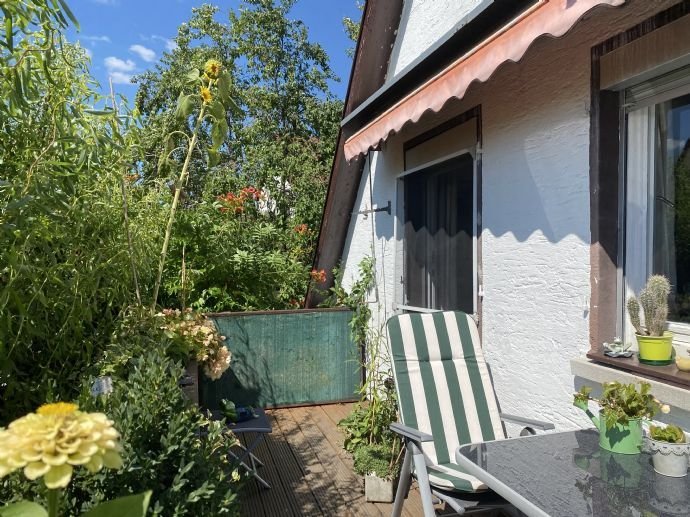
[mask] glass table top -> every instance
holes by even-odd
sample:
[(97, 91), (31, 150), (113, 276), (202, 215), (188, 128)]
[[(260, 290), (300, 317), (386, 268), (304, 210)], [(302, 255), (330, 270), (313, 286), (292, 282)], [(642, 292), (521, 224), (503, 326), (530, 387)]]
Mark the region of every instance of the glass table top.
[[(510, 500), (509, 495), (517, 494), (534, 506), (528, 515), (548, 515), (554, 517), (595, 516), (600, 517), (659, 516), (690, 516), (690, 477), (676, 478), (663, 476), (653, 471), (650, 454), (629, 455), (613, 454), (598, 447), (598, 431), (592, 429), (548, 434), (462, 446), (457, 450), (457, 462), (467, 467), (468, 471)], [(513, 494), (500, 493), (508, 488)], [(467, 465), (468, 460), (474, 465)]]

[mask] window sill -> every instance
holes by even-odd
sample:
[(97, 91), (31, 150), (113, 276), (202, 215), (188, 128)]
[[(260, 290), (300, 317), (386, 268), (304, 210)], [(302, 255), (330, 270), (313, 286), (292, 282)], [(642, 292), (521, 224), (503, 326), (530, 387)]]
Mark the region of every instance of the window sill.
[(636, 358), (612, 358), (596, 353), (588, 353), (587, 358), (583, 357), (570, 360), (571, 372), (577, 377), (596, 383), (601, 383), (614, 380), (625, 383), (647, 381), (652, 385), (652, 393), (661, 400), (676, 408), (690, 412), (690, 372), (679, 372), (675, 365), (663, 367), (653, 367), (639, 364)]
[(656, 379), (661, 382), (686, 389), (690, 389), (690, 372), (684, 372), (679, 370), (675, 364), (664, 366), (651, 366), (640, 363), (635, 354), (630, 358), (615, 358), (609, 357), (599, 352), (589, 352), (586, 357), (598, 363), (614, 367), (615, 368), (648, 378)]

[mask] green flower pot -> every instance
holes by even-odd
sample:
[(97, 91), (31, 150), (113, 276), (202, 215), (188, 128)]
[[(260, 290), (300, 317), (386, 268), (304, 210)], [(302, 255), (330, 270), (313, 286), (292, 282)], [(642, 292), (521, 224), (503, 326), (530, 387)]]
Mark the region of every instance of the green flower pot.
[(600, 411), (598, 418), (592, 414), (588, 413), (591, 419), (599, 431), (599, 445), (604, 450), (619, 454), (640, 454), (643, 441), (643, 431), (640, 419), (630, 419), (627, 424), (622, 424), (618, 423), (609, 429), (606, 428), (605, 418)]
[(640, 420), (631, 420), (625, 425), (618, 423), (610, 429), (606, 429), (605, 420), (600, 416), (602, 428), (600, 428), (599, 444), (602, 449), (615, 453), (622, 454), (639, 454), (641, 450), (643, 441), (643, 432)]
[(673, 333), (669, 331), (665, 331), (663, 336), (646, 336), (635, 334), (638, 344), (640, 359), (646, 361), (671, 361), (673, 350), (672, 342), (673, 338)]

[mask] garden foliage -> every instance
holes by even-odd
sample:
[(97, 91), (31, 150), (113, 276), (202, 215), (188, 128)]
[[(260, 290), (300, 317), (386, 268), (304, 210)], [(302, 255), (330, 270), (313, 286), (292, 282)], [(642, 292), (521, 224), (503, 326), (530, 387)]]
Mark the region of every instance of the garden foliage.
[(338, 424), (345, 433), (344, 448), (353, 455), (355, 470), (361, 475), (373, 473), (382, 478), (394, 478), (399, 471), (402, 445), (398, 436), (390, 430), (390, 424), (398, 420), (398, 407), (394, 381), (391, 377), (390, 363), (383, 338), (383, 330), (371, 329), (371, 312), (367, 303), (368, 294), (375, 284), (375, 261), (370, 257), (366, 257), (359, 265), (359, 277), (353, 284), (349, 292), (344, 289), (339, 280), (330, 292), (329, 302), (349, 307), (353, 312), (350, 326), (353, 340), (363, 352), (363, 360), (361, 366), (364, 372), (365, 381), (359, 390), (360, 402), (356, 404), (350, 414)]
[(190, 135), (196, 120), (184, 114), (191, 70), (201, 70), (210, 57), (219, 61), (224, 72), (224, 103), (208, 103), (213, 116), (199, 124), (199, 151), (191, 153), (189, 175), (171, 231), (170, 248), (165, 261), (158, 304), (170, 308), (193, 307), (202, 311), (282, 309), (300, 306), (306, 291), (341, 106), (329, 93), (327, 81), (333, 78), (324, 50), (309, 41), (304, 26), (287, 18), (292, 2), (248, 1), (221, 23), (218, 9), (207, 5), (193, 10), (192, 19), (179, 27), (176, 49), (165, 55), (158, 68), (139, 77), (138, 109), (131, 111), (120, 101), (117, 116), (89, 74), (86, 52), (65, 40), (63, 32), (70, 20), (61, 3), (36, 0), (3, 6), (5, 34), (0, 33), (0, 61), (6, 73), (0, 83), (4, 102), (0, 104), (0, 239), (0, 366), (1, 424), (30, 411), (45, 401), (73, 399), (87, 370), (97, 362), (118, 322), (131, 305), (152, 303), (158, 254), (185, 155), (185, 133)]
[[(190, 120), (175, 118), (178, 95), (189, 66), (201, 67), (210, 57), (218, 60), (231, 77), (231, 102), (226, 111), (227, 137), (210, 169), (202, 155), (193, 154), (181, 210), (176, 220), (160, 303), (170, 306), (186, 300), (189, 304), (214, 310), (281, 309), (299, 306), (306, 292), (308, 267), (312, 261), (343, 104), (329, 93), (328, 81), (335, 79), (323, 48), (309, 41), (305, 26), (287, 15), (295, 1), (246, 0), (237, 11), (226, 13), (208, 4), (194, 9), (190, 20), (180, 26), (176, 40), (177, 48), (163, 56), (156, 68), (137, 77), (139, 87), (136, 102), (144, 126), (142, 184), (159, 181), (171, 182), (184, 161), (184, 134), (192, 129)], [(214, 141), (213, 126), (201, 125), (198, 140), (207, 147)], [(163, 150), (170, 157), (163, 164), (157, 158)]]
[[(106, 370), (120, 372), (113, 379), (113, 393), (95, 398), (89, 393), (91, 379), (85, 379), (79, 405), (82, 410), (108, 414), (123, 437), (122, 468), (116, 472), (108, 471), (91, 474), (83, 470), (75, 471), (72, 481), (65, 491), (62, 505), (67, 515), (77, 515), (104, 500), (111, 500), (123, 495), (153, 490), (149, 514), (165, 516), (234, 515), (237, 509), (235, 502), (238, 488), (237, 476), (228, 462), (227, 450), (235, 440), (233, 436), (225, 434), (220, 423), (210, 421), (185, 399), (177, 384), (183, 370), (173, 360), (166, 358), (160, 343), (141, 355), (124, 361), (118, 355), (114, 365), (104, 364)], [(42, 501), (46, 495), (42, 486), (29, 482), (18, 473), (0, 481), (0, 504), (22, 499)]]
[[(3, 5), (6, 31), (0, 38), (0, 64), (4, 74), (0, 84), (0, 155), (0, 405), (0, 424), (30, 411), (48, 399), (72, 400), (78, 389), (84, 370), (97, 360), (102, 343), (106, 342), (121, 308), (134, 300), (130, 257), (124, 232), (120, 184), (122, 177), (121, 157), (136, 153), (114, 126), (112, 115), (90, 109), (100, 100), (87, 68), (87, 57), (83, 50), (66, 42), (60, 32), (66, 23), (61, 10), (51, 7), (53, 2), (32, 1)], [(135, 255), (140, 273), (145, 281), (149, 275), (150, 250), (157, 245), (156, 208), (148, 195), (138, 194), (133, 215), (137, 226), (137, 246)]]
[[(74, 475), (64, 502), (73, 514), (120, 495), (152, 490), (151, 508), (155, 515), (214, 515), (234, 512), (237, 486), (222, 453), (231, 440), (183, 399), (177, 383), (190, 346), (166, 334), (152, 312), (159, 308), (213, 310), (279, 309), (300, 306), (310, 279), (309, 274), (342, 106), (329, 92), (328, 81), (334, 79), (324, 49), (310, 42), (304, 25), (288, 18), (292, 0), (246, 0), (222, 22), (218, 8), (207, 5), (194, 9), (190, 21), (179, 26), (175, 49), (166, 54), (157, 69), (140, 76), (135, 110), (113, 95), (104, 97), (89, 72), (89, 59), (84, 49), (67, 41), (63, 32), (76, 21), (63, 0), (1, 1), (0, 58), (0, 284), (0, 427), (48, 402), (80, 400), (82, 409), (106, 412), (122, 434), (124, 468), (115, 474)], [(45, 495), (12, 475), (0, 481), (0, 503)], [(86, 394), (94, 374), (110, 374), (114, 380), (115, 392), (96, 401)], [(223, 73), (209, 83), (208, 60), (217, 60)], [(161, 253), (168, 220), (170, 251)], [(158, 264), (163, 264), (158, 297)], [(191, 116), (206, 110), (211, 117)], [(189, 137), (197, 131), (198, 145)], [(170, 210), (177, 197), (179, 210)], [(181, 173), (187, 160), (188, 176)]]

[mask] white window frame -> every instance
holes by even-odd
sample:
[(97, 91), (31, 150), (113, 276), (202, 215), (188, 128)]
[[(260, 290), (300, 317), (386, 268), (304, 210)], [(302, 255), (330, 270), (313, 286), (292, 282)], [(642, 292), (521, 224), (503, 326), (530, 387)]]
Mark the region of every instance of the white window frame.
[[(478, 318), (479, 292), (478, 273), (478, 215), (477, 152), (477, 146), (471, 146), (405, 170), (396, 176), (397, 199), (403, 201), (398, 203), (399, 208), (396, 212), (395, 227), (399, 229), (404, 227), (405, 208), (404, 204), (404, 184), (403, 179), (407, 176), (424, 170), (454, 158), (467, 154), (471, 156), (473, 163), (473, 187), (472, 198), (473, 202), (472, 217), (472, 258), (473, 264), (472, 268), (473, 284), (473, 317), (477, 322)], [(401, 253), (395, 254), (401, 258), (396, 265), (400, 275), (402, 287), (394, 310), (425, 313), (437, 312), (437, 310), (426, 307), (411, 306), (406, 304), (405, 295), (406, 270), (405, 265), (405, 241), (403, 232), (400, 239), (396, 239), (397, 245), (401, 246)]]
[[(624, 130), (621, 140), (621, 214), (625, 229), (618, 244), (624, 255), (619, 267), (618, 298), (622, 304), (619, 312), (618, 331), (625, 341), (636, 346), (633, 328), (628, 317), (625, 302), (632, 294), (638, 292), (652, 272), (654, 210), (648, 208), (654, 206), (655, 126), (655, 109), (657, 104), (681, 96), (690, 94), (690, 70), (685, 68), (659, 78), (632, 87), (622, 93)], [(690, 324), (670, 321), (666, 325), (674, 334), (674, 345), (680, 348), (690, 349)], [(644, 256), (644, 261), (633, 259)]]

